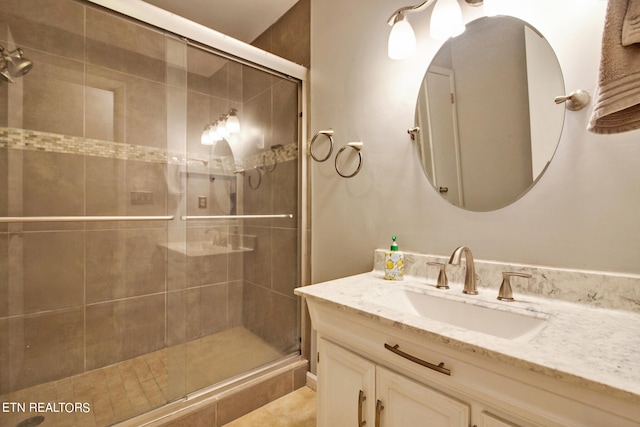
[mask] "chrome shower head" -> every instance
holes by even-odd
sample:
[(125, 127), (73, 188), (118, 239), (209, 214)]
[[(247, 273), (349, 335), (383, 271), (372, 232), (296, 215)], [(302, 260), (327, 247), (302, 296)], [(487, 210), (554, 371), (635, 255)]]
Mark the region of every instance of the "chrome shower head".
[(23, 57), (23, 53), (22, 49), (18, 48), (10, 54), (11, 59), (8, 64), (8, 69), (12, 76), (16, 77), (20, 77), (29, 72), (33, 66), (33, 62)]
[(17, 48), (9, 53), (3, 46), (0, 45), (0, 54), (1, 58), (0, 67), (0, 75), (9, 82), (13, 82), (15, 78), (21, 77), (30, 71), (33, 66), (33, 62), (23, 57), (23, 52), (21, 48)]
[(13, 83), (14, 81), (11, 76), (8, 70), (6, 60), (3, 59), (5, 58), (0, 58), (0, 76), (8, 82)]

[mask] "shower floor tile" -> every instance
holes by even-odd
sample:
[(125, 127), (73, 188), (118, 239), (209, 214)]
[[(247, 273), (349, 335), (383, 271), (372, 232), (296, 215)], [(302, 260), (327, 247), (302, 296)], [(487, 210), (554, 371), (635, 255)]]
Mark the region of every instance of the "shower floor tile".
[[(180, 346), (175, 346), (71, 377), (35, 386), (0, 396), (0, 404), (25, 403), (25, 411), (13, 405), (14, 410), (5, 411), (5, 406), (0, 406), (0, 427), (14, 427), (20, 422), (35, 416), (44, 416), (46, 421), (42, 425), (61, 427), (77, 426), (100, 427), (111, 425), (158, 407), (185, 394), (227, 379), (280, 358), (281, 354), (245, 328), (238, 327), (192, 341)], [(59, 402), (89, 404), (90, 412), (72, 410), (69, 414)], [(39, 403), (46, 406), (32, 409), (32, 405)]]

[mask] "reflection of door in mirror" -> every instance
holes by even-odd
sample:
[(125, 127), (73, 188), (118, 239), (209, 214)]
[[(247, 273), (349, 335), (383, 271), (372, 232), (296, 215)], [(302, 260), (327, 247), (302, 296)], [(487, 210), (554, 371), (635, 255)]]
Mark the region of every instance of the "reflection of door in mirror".
[(440, 67), (433, 67), (427, 72), (426, 85), (428, 120), (429, 141), (432, 141), (431, 148), (433, 162), (432, 171), (433, 183), (443, 197), (451, 203), (460, 207), (464, 206), (462, 196), (462, 183), (460, 175), (459, 141), (458, 137), (457, 118), (455, 103), (455, 86), (453, 70)]

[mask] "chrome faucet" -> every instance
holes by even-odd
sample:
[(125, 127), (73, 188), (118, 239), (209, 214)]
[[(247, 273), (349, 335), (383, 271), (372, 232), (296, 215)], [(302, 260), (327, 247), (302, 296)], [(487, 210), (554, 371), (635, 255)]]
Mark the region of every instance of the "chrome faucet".
[(448, 263), (455, 265), (460, 265), (460, 257), (464, 252), (465, 258), (465, 279), (463, 293), (467, 294), (476, 295), (478, 294), (476, 283), (475, 268), (474, 263), (473, 256), (469, 248), (465, 246), (461, 246), (456, 249), (451, 256)]

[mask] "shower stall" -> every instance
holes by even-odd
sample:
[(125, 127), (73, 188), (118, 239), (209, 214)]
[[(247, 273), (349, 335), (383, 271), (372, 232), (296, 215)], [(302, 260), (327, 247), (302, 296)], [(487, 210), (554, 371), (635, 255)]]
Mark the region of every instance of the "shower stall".
[[(30, 71), (18, 75), (12, 65), (2, 68), (10, 78), (0, 78), (0, 406), (0, 426), (51, 425), (105, 426), (116, 424), (252, 375), (300, 359), (300, 307), (292, 289), (301, 284), (302, 200), (302, 91), (302, 81), (153, 22), (148, 24), (91, 2), (76, 0), (0, 0), (0, 40), (3, 50), (30, 62)], [(139, 5), (138, 0), (112, 3)], [(170, 15), (160, 13), (159, 23)]]

